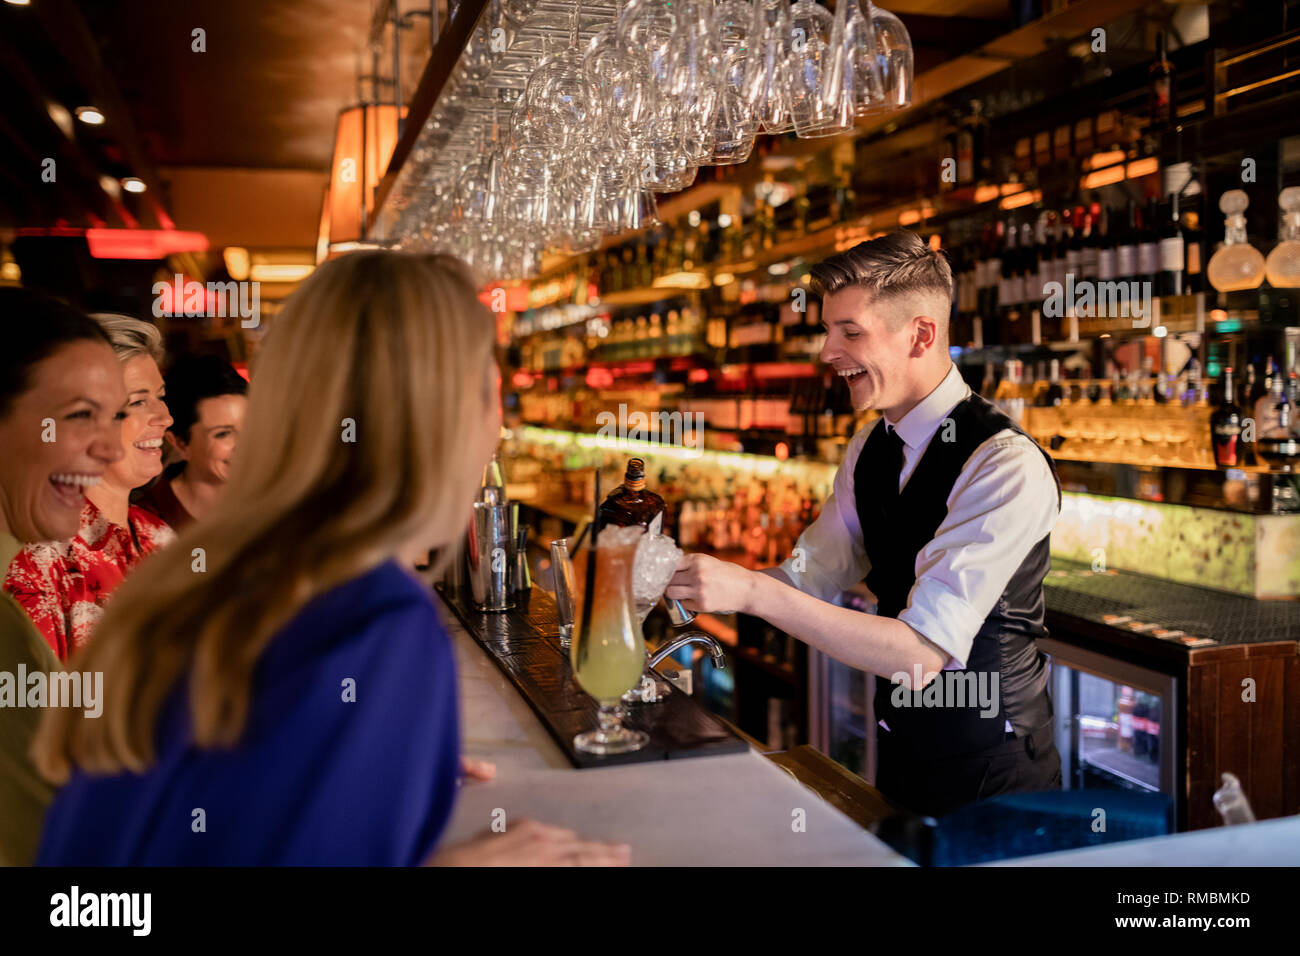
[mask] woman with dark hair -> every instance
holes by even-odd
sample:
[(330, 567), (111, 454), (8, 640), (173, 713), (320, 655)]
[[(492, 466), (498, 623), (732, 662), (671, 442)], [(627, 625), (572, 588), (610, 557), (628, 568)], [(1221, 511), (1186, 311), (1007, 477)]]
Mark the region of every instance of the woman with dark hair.
[(125, 315), (97, 314), (90, 316), (103, 330), (119, 360), (127, 401), (120, 427), (122, 455), (86, 488), (79, 529), (67, 539), (28, 544), (10, 563), (3, 586), (22, 606), (62, 661), (90, 638), (110, 595), (126, 574), (146, 556), (175, 539), (173, 530), (155, 515), (130, 503), (131, 491), (146, 484), (161, 472), (164, 435), (172, 421), (163, 398), (164, 386), (158, 363), (162, 356), (161, 337), (154, 325)]
[(206, 515), (216, 503), (225, 488), (247, 404), (248, 384), (229, 363), (215, 356), (184, 356), (176, 361), (165, 376), (166, 403), (174, 421), (165, 436), (179, 459), (137, 501), (177, 530)]
[[(0, 574), (5, 570), (25, 542), (69, 539), (77, 533), (87, 492), (123, 454), (121, 431), (126, 395), (121, 367), (102, 328), (81, 313), (57, 301), (20, 289), (2, 288), (0, 298), (0, 449)], [(43, 816), (54, 789), (38, 775), (28, 753), (42, 707), (17, 706), (14, 694), (27, 695), (28, 687), (0, 684), (0, 865), (27, 865), (34, 861)], [(0, 673), (7, 675), (47, 673), (60, 670), (55, 653), (12, 597), (0, 590)]]

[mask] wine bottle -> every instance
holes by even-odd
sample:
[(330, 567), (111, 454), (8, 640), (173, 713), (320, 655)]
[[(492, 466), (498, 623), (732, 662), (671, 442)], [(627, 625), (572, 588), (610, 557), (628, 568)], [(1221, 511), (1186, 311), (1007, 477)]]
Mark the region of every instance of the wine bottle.
[(1115, 278), (1124, 283), (1133, 280), (1138, 272), (1138, 237), (1136, 205), (1130, 200), (1128, 204), (1126, 214), (1119, 226), (1115, 249)]
[(1184, 209), (1180, 218), (1180, 227), (1183, 233), (1185, 254), (1184, 277), (1184, 294), (1195, 294), (1204, 291), (1203, 253), (1202, 248), (1203, 235), (1199, 221), (1199, 213), (1194, 209)]
[(1152, 284), (1148, 287), (1154, 292), (1160, 268), (1159, 244), (1160, 238), (1157, 226), (1155, 199), (1151, 198), (1141, 218), (1138, 248), (1137, 281)]
[(1149, 103), (1148, 107), (1149, 129), (1153, 132), (1161, 132), (1174, 126), (1176, 115), (1174, 91), (1174, 69), (1167, 57), (1165, 33), (1161, 32), (1157, 34), (1156, 60), (1149, 69)]
[(968, 119), (962, 119), (953, 138), (953, 155), (956, 167), (955, 172), (957, 186), (966, 186), (974, 182), (974, 136), (973, 123)]
[(1000, 281), (998, 287), (998, 308), (997, 323), (1000, 327), (1000, 342), (1010, 344), (1020, 340), (1016, 337), (1020, 327), (1016, 324), (1018, 305), (1014, 299), (1014, 289), (1018, 274), (1017, 229), (1014, 222), (1008, 221), (1004, 226), (1005, 244), (1000, 263)]
[(1243, 463), (1241, 438), (1242, 420), (1241, 411), (1235, 400), (1233, 369), (1226, 366), (1223, 391), (1221, 403), (1212, 413), (1210, 419), (1211, 437), (1216, 463), (1221, 466), (1238, 467)]
[(983, 105), (980, 100), (971, 100), (972, 135), (973, 139), (973, 169), (975, 182), (986, 181), (993, 175), (992, 149), (990, 143), (990, 132), (988, 120), (984, 114)]
[(1092, 203), (1085, 216), (1084, 223), (1084, 231), (1082, 240), (1080, 269), (1083, 280), (1094, 284), (1098, 280), (1099, 264), (1099, 248), (1100, 228), (1098, 220), (1100, 215), (1100, 203)]
[(1075, 208), (1068, 232), (1068, 237), (1066, 247), (1066, 274), (1072, 276), (1075, 283), (1081, 282), (1082, 276), (1082, 259), (1084, 216), (1083, 206)]
[(1264, 391), (1256, 401), (1253, 409), (1256, 433), (1257, 436), (1265, 435), (1277, 428), (1278, 409), (1285, 396), (1285, 376), (1278, 367), (1274, 359), (1271, 355), (1267, 361), (1264, 379)]
[(1054, 241), (1055, 212), (1045, 211), (1038, 218), (1036, 241), (1038, 250), (1038, 265), (1033, 298), (1040, 301), (1047, 296), (1047, 285), (1055, 280), (1054, 271), (1055, 246)]
[(1098, 233), (1097, 248), (1097, 282), (1109, 282), (1115, 280), (1115, 250), (1114, 239), (1110, 229), (1109, 207), (1099, 206), (1098, 219), (1094, 226)]
[(1004, 224), (998, 221), (991, 228), (988, 252), (986, 256), (986, 301), (980, 315), (983, 320), (983, 340), (985, 345), (996, 345), (1002, 342), (1001, 325), (998, 321), (998, 287), (1002, 271), (1002, 248), (1004, 240)]
[(1154, 289), (1156, 295), (1165, 296), (1184, 295), (1184, 275), (1186, 252), (1185, 237), (1178, 221), (1178, 200), (1176, 195), (1171, 194), (1167, 214), (1162, 218), (1159, 231), (1158, 263), (1159, 267), (1158, 276)]
[(1041, 404), (1047, 407), (1054, 407), (1063, 404), (1064, 394), (1060, 379), (1060, 359), (1052, 358), (1049, 364), (1049, 376), (1047, 388), (1043, 393)]

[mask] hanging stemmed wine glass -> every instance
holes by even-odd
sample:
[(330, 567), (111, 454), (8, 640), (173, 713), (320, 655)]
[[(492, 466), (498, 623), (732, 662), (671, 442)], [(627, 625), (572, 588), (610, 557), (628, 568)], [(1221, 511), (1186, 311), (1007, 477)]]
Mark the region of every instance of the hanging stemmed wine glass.
[(677, 42), (684, 35), (686, 11), (680, 0), (630, 0), (619, 12), (617, 31), (618, 42), (638, 61), (641, 72), (648, 78), (647, 115), (635, 132), (635, 141), (641, 156), (641, 176), (643, 184), (657, 192), (671, 192), (686, 188), (694, 181), (698, 164), (692, 161), (691, 133), (682, 99), (674, 93), (675, 85), (681, 83), (682, 57), (677, 50)]
[(712, 0), (674, 0), (680, 4), (676, 30), (672, 39), (666, 95), (683, 116), (687, 131), (688, 160), (695, 166), (711, 163), (715, 137), (714, 123), (722, 80), (722, 59), (718, 39), (714, 31)]
[(745, 98), (745, 80), (749, 58), (754, 54), (749, 45), (754, 19), (751, 3), (744, 0), (722, 0), (714, 10), (714, 22), (719, 44), (721, 62), (717, 105), (715, 110), (713, 151), (709, 161), (715, 165), (739, 164), (749, 158), (759, 126), (758, 117)]
[(877, 6), (870, 0), (860, 0), (863, 16), (871, 25), (874, 36), (886, 108), (890, 110), (904, 109), (911, 106), (913, 94), (913, 48), (908, 32), (900, 19), (892, 13)]
[(853, 0), (845, 0), (849, 7), (846, 40), (854, 73), (854, 109), (857, 117), (888, 110), (878, 56), (878, 46), (872, 21), (863, 15), (861, 5)]
[(787, 0), (754, 0), (752, 22), (747, 43), (750, 53), (746, 61), (742, 92), (747, 105), (758, 117), (761, 131), (770, 134), (778, 134), (794, 129), (789, 107), (789, 60), (793, 37), (790, 21), (790, 6)]
[(840, 5), (838, 15), (834, 15), (812, 0), (799, 0), (791, 8), (790, 15), (794, 39), (791, 50), (790, 87), (790, 104), (796, 135), (801, 138), (817, 138), (836, 135), (852, 128), (854, 114), (852, 100), (844, 94), (843, 40), (844, 4)]

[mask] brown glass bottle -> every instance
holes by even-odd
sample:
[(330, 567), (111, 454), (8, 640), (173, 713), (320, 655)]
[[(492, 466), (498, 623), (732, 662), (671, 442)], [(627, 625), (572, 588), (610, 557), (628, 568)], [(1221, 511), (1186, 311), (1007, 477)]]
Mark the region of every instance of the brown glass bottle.
[(1233, 368), (1229, 367), (1224, 369), (1225, 377), (1220, 405), (1214, 411), (1210, 419), (1211, 437), (1216, 463), (1221, 466), (1236, 467), (1241, 466), (1243, 448), (1240, 440), (1242, 425), (1241, 412), (1235, 401)]
[(622, 527), (639, 525), (651, 533), (662, 533), (665, 504), (660, 496), (646, 489), (644, 460), (633, 458), (628, 461), (624, 482), (607, 497), (599, 509), (600, 528), (612, 525)]

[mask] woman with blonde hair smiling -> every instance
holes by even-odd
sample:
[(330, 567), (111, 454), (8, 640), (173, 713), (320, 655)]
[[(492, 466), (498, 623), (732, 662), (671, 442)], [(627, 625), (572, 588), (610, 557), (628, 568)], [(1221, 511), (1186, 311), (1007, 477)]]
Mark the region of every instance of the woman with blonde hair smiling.
[[(430, 593), (407, 568), (431, 550), (449, 556), (464, 529), (479, 477), (500, 435), (499, 377), (493, 359), (494, 323), (458, 260), (442, 256), (363, 251), (328, 262), (303, 283), (276, 317), (254, 370), (246, 425), (227, 491), (205, 519), (183, 532), (176, 546), (154, 556), (126, 581), (76, 667), (104, 673), (104, 714), (93, 721), (71, 711), (47, 713), (34, 750), (38, 768), (64, 786), (47, 815), (38, 862), (49, 864), (415, 864), (428, 860), (451, 811), (458, 774), (458, 708), (452, 648)], [(445, 862), (625, 862), (626, 848), (584, 843), (565, 831), (518, 825), (454, 849)]]
[(130, 493), (161, 473), (163, 437), (172, 420), (164, 401), (164, 383), (158, 364), (163, 355), (160, 334), (154, 325), (125, 315), (97, 314), (90, 316), (101, 326), (119, 360), (128, 398), (121, 423), (122, 456), (97, 475), (81, 476), (85, 498), (78, 533), (66, 541), (27, 544), (10, 565), (3, 586), (25, 610), (61, 661), (89, 640), (111, 594), (126, 574), (146, 556), (174, 539), (173, 531), (161, 518), (129, 502)]

